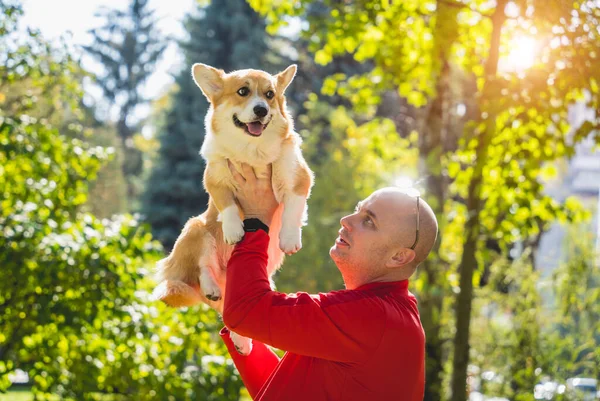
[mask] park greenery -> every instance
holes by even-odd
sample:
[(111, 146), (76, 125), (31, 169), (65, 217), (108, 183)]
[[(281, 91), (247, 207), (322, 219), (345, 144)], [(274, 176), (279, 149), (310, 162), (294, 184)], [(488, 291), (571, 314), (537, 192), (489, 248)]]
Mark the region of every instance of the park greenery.
[[(123, 10), (102, 10), (106, 24), (93, 30), (94, 42), (82, 50), (105, 66), (103, 75), (83, 70), (72, 42), (48, 43), (39, 32), (20, 26), (22, 9), (18, 1), (0, 1), (0, 392), (11, 391), (11, 374), (18, 370), (28, 373), (34, 399), (97, 400), (241, 400), (247, 394), (217, 334), (223, 323), (206, 305), (175, 311), (150, 299), (153, 266), (172, 246), (186, 219), (203, 212), (209, 199), (202, 186), (203, 162), (198, 152), (203, 140), (207, 102), (192, 81), (189, 66), (198, 61), (224, 69), (259, 68), (274, 73), (295, 62), (300, 71), (288, 91), (288, 102), (303, 143), (303, 152), (315, 176), (301, 252), (288, 258), (274, 280), (279, 291), (331, 291), (344, 286), (328, 252), (343, 216), (376, 188), (413, 181), (439, 218), (440, 232), (434, 251), (411, 281), (411, 291), (417, 296), (427, 340), (426, 401), (466, 401), (475, 372), (493, 372), (497, 379), (480, 386), (485, 395), (519, 401), (534, 400), (533, 387), (546, 378), (560, 382), (576, 375), (600, 379), (600, 272), (590, 220), (592, 212), (575, 198), (553, 199), (545, 189), (550, 181), (563, 178), (565, 164), (582, 140), (600, 141), (600, 6), (591, 1), (495, 0), (336, 1), (248, 0), (198, 1), (183, 22), (189, 37), (177, 43), (184, 60), (171, 88), (159, 99), (144, 99), (139, 92), (167, 43), (154, 27), (154, 15), (147, 1), (131, 0)], [(567, 227), (564, 262), (547, 277), (537, 257), (541, 236), (557, 222)], [(92, 78), (118, 116), (98, 116), (97, 105), (84, 102), (84, 82)], [(574, 127), (568, 123), (569, 107), (582, 102), (596, 113)], [(132, 119), (137, 106), (150, 102), (153, 114), (144, 122)], [(534, 38), (538, 46), (529, 65), (519, 45)], [(145, 124), (157, 133), (151, 140), (140, 135)]]

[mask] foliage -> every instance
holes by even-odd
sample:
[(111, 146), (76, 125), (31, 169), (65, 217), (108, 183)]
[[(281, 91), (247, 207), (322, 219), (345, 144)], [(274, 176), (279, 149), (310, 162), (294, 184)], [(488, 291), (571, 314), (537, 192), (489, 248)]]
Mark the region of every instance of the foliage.
[[(302, 66), (288, 96), (304, 142), (303, 151), (316, 175), (301, 252), (289, 258), (276, 279), (279, 291), (325, 291), (342, 287), (341, 277), (327, 254), (342, 217), (374, 189), (392, 184), (398, 176), (424, 175), (425, 199), (433, 206), (441, 223), (441, 240), (433, 258), (411, 283), (420, 302), (422, 320), (427, 332), (427, 401), (449, 397), (441, 381), (465, 386), (461, 371), (470, 360), (484, 370), (492, 370), (505, 379), (495, 384), (486, 381), (486, 394), (528, 401), (541, 373), (560, 381), (577, 374), (598, 378), (600, 339), (599, 280), (590, 237), (573, 232), (569, 260), (554, 276), (556, 303), (549, 312), (540, 306), (541, 291), (531, 257), (543, 232), (552, 221), (580, 221), (588, 215), (574, 198), (558, 202), (545, 195), (543, 178), (553, 175), (557, 160), (570, 157), (582, 137), (600, 139), (598, 115), (573, 128), (566, 123), (570, 104), (580, 102), (597, 111), (600, 103), (598, 7), (590, 2), (520, 0), (509, 2), (430, 0), (408, 2), (248, 0), (252, 7), (268, 18), (267, 37), (263, 19), (241, 0), (203, 2), (185, 24), (191, 38), (180, 44), (186, 58), (173, 95), (162, 99), (157, 123), (161, 146), (144, 199), (144, 213), (158, 239), (170, 248), (186, 219), (201, 212), (208, 199), (202, 188), (203, 163), (198, 153), (203, 137), (203, 121), (208, 105), (188, 72), (192, 63), (203, 62), (229, 70), (252, 67), (274, 72), (293, 60)], [(241, 384), (215, 332), (221, 324), (214, 312), (202, 307), (179, 312), (151, 302), (146, 295), (152, 284), (147, 276), (161, 249), (133, 216), (117, 216), (105, 221), (85, 212), (93, 209), (107, 216), (120, 209), (104, 208), (115, 168), (100, 170), (112, 156), (113, 130), (99, 123), (81, 102), (81, 81), (86, 74), (70, 56), (70, 46), (50, 47), (34, 30), (19, 36), (15, 32), (21, 9), (16, 2), (0, 2), (0, 324), (0, 391), (8, 386), (7, 372), (20, 367), (31, 373), (37, 398), (124, 400), (177, 399), (238, 400)], [(520, 36), (533, 34), (545, 43), (536, 55), (538, 62), (524, 71), (501, 68)], [(300, 17), (299, 37), (285, 38), (278, 29), (293, 20)], [(117, 29), (126, 12), (109, 13), (108, 30)], [(98, 54), (109, 55), (107, 39), (98, 34)], [(104, 174), (107, 179), (89, 196), (90, 181)], [(114, 100), (119, 86), (104, 80), (106, 94)], [(142, 82), (148, 71), (131, 69), (132, 82)], [(122, 60), (110, 54), (114, 77)], [(458, 328), (450, 311), (455, 306), (463, 324)], [(517, 244), (527, 251), (512, 261)], [(455, 334), (456, 356), (449, 360)], [(123, 60), (127, 51), (116, 43)], [(453, 292), (465, 297), (457, 304)]]
[[(7, 3), (1, 6), (0, 22), (4, 27), (0, 36), (0, 48), (5, 49), (0, 54), (0, 107), (5, 115), (20, 115), (25, 113), (29, 116), (59, 129), (62, 134), (71, 138), (76, 138), (104, 147), (117, 149), (113, 140), (114, 132), (110, 127), (102, 126), (94, 117), (94, 110), (83, 104), (82, 80), (88, 75), (72, 57), (73, 47), (61, 40), (59, 47), (51, 46), (40, 36), (39, 32), (28, 29), (26, 36), (16, 31), (21, 10), (18, 6)], [(118, 165), (121, 154), (117, 151), (118, 157), (112, 157), (98, 173), (98, 178), (92, 185), (90, 199), (85, 209), (106, 217), (124, 210), (123, 178)]]
[(600, 378), (599, 362), (600, 354), (600, 275), (598, 254), (594, 247), (594, 240), (593, 236), (585, 225), (571, 226), (568, 232), (570, 240), (565, 244), (567, 248), (567, 260), (553, 275), (554, 292), (556, 302), (552, 306), (553, 313), (551, 317), (552, 327), (548, 332), (546, 339), (549, 364), (545, 369), (546, 373), (554, 377), (566, 378), (580, 376)]
[[(428, 119), (420, 136), (442, 133), (448, 129), (447, 121), (452, 112), (439, 97), (444, 89), (444, 73), (449, 63), (472, 75), (475, 83), (467, 113), (470, 122), (466, 124), (457, 152), (439, 134), (435, 143), (421, 149), (427, 165), (426, 174), (441, 177), (437, 199), (449, 204), (435, 208), (441, 218), (444, 211), (452, 211), (447, 227), (443, 226), (440, 254), (452, 265), (460, 264), (459, 279), (453, 282), (457, 293), (453, 396), (455, 400), (463, 399), (469, 351), (469, 326), (473, 283), (494, 258), (486, 247), (493, 242), (506, 256), (516, 241), (535, 247), (542, 233), (554, 219), (579, 221), (586, 215), (579, 204), (570, 198), (561, 205), (544, 194), (541, 178), (551, 162), (573, 154), (575, 142), (591, 134), (600, 139), (593, 129), (599, 126), (598, 115), (574, 130), (566, 122), (568, 106), (577, 100), (583, 100), (582, 92), (588, 90), (587, 104), (596, 111), (598, 103), (597, 69), (593, 69), (598, 57), (597, 6), (589, 3), (543, 2), (522, 0), (507, 5), (507, 1), (492, 3), (481, 1), (463, 2), (422, 0), (413, 2), (349, 1), (341, 3), (320, 2), (325, 18), (309, 18), (301, 34), (309, 41), (317, 63), (329, 64), (335, 56), (350, 55), (357, 61), (372, 63), (373, 67), (367, 73), (351, 76), (340, 74), (332, 76), (323, 83), (323, 93), (340, 95), (350, 100), (356, 110), (372, 115), (387, 89), (394, 88), (413, 105), (441, 109), (437, 119)], [(537, 64), (527, 71), (498, 71), (499, 60), (509, 51), (513, 41), (528, 32), (533, 32), (552, 46), (541, 46)], [(274, 29), (286, 23), (283, 15), (306, 17), (312, 2), (249, 0), (253, 7), (265, 15)], [(439, 291), (449, 288), (442, 277), (441, 282), (419, 288), (424, 297), (439, 297)], [(439, 303), (427, 303), (432, 316), (443, 309)], [(449, 196), (444, 196), (443, 182), (451, 181)], [(447, 268), (451, 282), (453, 270)]]
[[(58, 82), (67, 82), (70, 73), (68, 61), (53, 53), (52, 47), (37, 47), (28, 42), (14, 51), (9, 47), (0, 57), (9, 60), (0, 72), (14, 85), (24, 88), (21, 99), (15, 96), (10, 108), (0, 107), (0, 297), (0, 393), (10, 386), (8, 374), (17, 368), (29, 373), (36, 399), (119, 400), (184, 399), (239, 400), (241, 384), (215, 331), (221, 325), (214, 311), (202, 307), (183, 313), (152, 302), (147, 295), (152, 285), (148, 272), (160, 256), (160, 247), (134, 217), (125, 215), (101, 220), (85, 212), (89, 184), (109, 157), (110, 149), (88, 144), (84, 139), (62, 134), (47, 119), (34, 117), (39, 110), (31, 108), (28, 85), (44, 94), (52, 81), (34, 74), (56, 63), (65, 63), (64, 77), (56, 77)], [(0, 41), (9, 41), (21, 8), (1, 3), (0, 8)], [(65, 95), (73, 96), (75, 108), (80, 101), (74, 93), (65, 89)], [(64, 112), (65, 103), (57, 103), (58, 115)]]
[[(85, 74), (74, 61), (69, 52), (71, 48), (63, 42), (59, 48), (53, 47), (40, 38), (39, 32), (29, 29), (26, 35), (17, 33), (19, 17), (23, 14), (19, 3), (9, 1), (0, 3), (0, 82), (0, 106), (5, 114), (14, 114), (27, 113), (56, 124), (65, 121), (71, 114), (79, 118), (83, 117), (79, 105), (83, 93), (79, 83)], [(70, 126), (70, 133), (81, 130), (81, 125)]]
[[(516, 261), (500, 259), (492, 265), (488, 286), (479, 290), (474, 304), (476, 311), (472, 324), (472, 361), (483, 372), (494, 372), (499, 380), (495, 382), (483, 380), (482, 392), (488, 396), (502, 397), (521, 400), (532, 400), (534, 384), (549, 380), (564, 384), (569, 377), (599, 377), (598, 364), (598, 350), (600, 342), (600, 310), (597, 302), (600, 295), (600, 274), (597, 267), (597, 254), (594, 249), (593, 236), (587, 225), (570, 225), (568, 229), (569, 235), (565, 243), (567, 250), (567, 261), (554, 272), (549, 282), (553, 286), (549, 287), (532, 268), (527, 251)], [(550, 302), (542, 305), (541, 295), (545, 295)], [(556, 399), (562, 399), (560, 394), (555, 394)]]
[(514, 261), (502, 257), (491, 265), (488, 286), (477, 290), (474, 306), (476, 310), (471, 327), (472, 333), (472, 362), (483, 372), (494, 372), (496, 381), (482, 381), (483, 385), (481, 391), (488, 396), (505, 397), (512, 400), (533, 401), (533, 388), (539, 381), (539, 368), (544, 365), (547, 357), (542, 344), (542, 328), (544, 324), (541, 301), (537, 286), (539, 275), (533, 268), (528, 253), (532, 250), (528, 250)]
[(3, 329), (0, 339), (0, 358), (4, 390), (8, 384), (6, 374), (16, 368), (25, 369), (34, 379), (36, 392), (92, 400), (96, 393), (118, 394), (123, 399), (237, 399), (241, 382), (233, 374), (233, 367), (225, 361), (225, 348), (215, 341), (216, 315), (205, 310), (199, 315), (178, 313), (159, 305), (148, 306), (150, 300), (142, 296), (150, 283), (144, 283), (145, 266), (157, 260), (159, 250), (148, 235), (133, 218), (124, 216), (102, 222), (89, 215), (78, 216), (75, 209), (85, 201), (86, 180), (97, 169), (103, 156), (102, 148), (87, 149), (79, 140), (67, 141), (52, 130), (39, 124), (20, 124), (6, 118), (0, 128), (2, 173), (0, 183), (4, 189), (0, 225), (2, 231), (0, 317)]

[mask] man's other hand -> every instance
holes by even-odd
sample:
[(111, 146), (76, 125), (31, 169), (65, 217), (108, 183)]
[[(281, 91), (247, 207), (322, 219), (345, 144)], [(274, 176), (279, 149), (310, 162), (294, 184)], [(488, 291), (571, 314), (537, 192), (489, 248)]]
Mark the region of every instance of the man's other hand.
[(274, 214), (279, 204), (276, 200), (272, 185), (272, 164), (267, 165), (267, 174), (260, 177), (257, 177), (253, 168), (247, 164), (241, 163), (241, 172), (237, 170), (228, 159), (228, 165), (233, 177), (238, 185), (238, 190), (234, 193), (244, 214), (244, 219), (253, 218), (257, 218), (269, 227)]

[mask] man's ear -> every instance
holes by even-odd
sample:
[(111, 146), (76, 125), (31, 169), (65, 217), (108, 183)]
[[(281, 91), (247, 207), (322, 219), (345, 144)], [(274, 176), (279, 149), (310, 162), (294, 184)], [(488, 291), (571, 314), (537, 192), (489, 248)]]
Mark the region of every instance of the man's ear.
[(386, 267), (394, 268), (397, 267), (401, 267), (412, 262), (415, 259), (416, 255), (415, 251), (407, 248), (402, 248), (395, 253), (386, 263)]
[(195, 82), (210, 102), (223, 91), (224, 86), (223, 77), (225, 73), (223, 71), (201, 63), (197, 63), (192, 66), (192, 75)]
[(297, 64), (292, 64), (283, 71), (275, 76), (277, 80), (277, 90), (278, 94), (283, 94), (295, 76), (297, 69)]

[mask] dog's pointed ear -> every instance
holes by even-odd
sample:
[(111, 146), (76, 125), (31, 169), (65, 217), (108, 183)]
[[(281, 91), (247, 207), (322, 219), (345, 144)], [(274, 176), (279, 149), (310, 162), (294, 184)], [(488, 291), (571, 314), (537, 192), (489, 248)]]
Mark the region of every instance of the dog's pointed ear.
[(282, 72), (276, 75), (277, 83), (277, 93), (283, 94), (288, 86), (291, 82), (295, 76), (297, 69), (297, 64), (293, 64), (288, 67)]
[(195, 82), (210, 102), (223, 91), (224, 86), (223, 77), (225, 73), (223, 71), (201, 63), (197, 63), (192, 66), (192, 75)]

